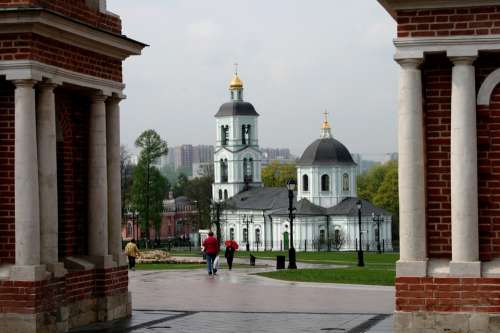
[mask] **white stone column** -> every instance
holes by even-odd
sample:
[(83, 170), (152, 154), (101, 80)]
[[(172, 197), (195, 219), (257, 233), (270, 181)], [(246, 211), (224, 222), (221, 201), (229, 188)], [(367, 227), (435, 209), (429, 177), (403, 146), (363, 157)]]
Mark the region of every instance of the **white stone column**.
[(475, 57), (457, 57), (451, 59), (454, 64), (452, 75), (451, 128), (451, 183), (452, 237), (452, 260), (450, 264), (450, 274), (462, 276), (480, 276), (478, 225), (478, 189), (477, 156), (476, 104), (475, 83), (475, 70), (473, 64)]
[(57, 85), (50, 83), (43, 83), (38, 85), (39, 91), (38, 97), (36, 122), (37, 126), (38, 154), (39, 199), (40, 207), (40, 224), (41, 232), (40, 236), (41, 254), (41, 263), (45, 264), (48, 270), (52, 272), (58, 277), (65, 274), (63, 264), (58, 262), (58, 202), (57, 179), (57, 161), (56, 138), (56, 115), (54, 90)]
[(126, 265), (126, 258), (123, 254), (121, 240), (121, 223), (122, 219), (121, 192), (120, 137), (120, 111), (119, 104), (121, 100), (118, 98), (110, 98), (107, 103), (106, 118), (107, 157), (108, 202), (108, 252), (119, 265)]
[(424, 139), (422, 96), (422, 82), (420, 69), (421, 59), (403, 59), (398, 61), (401, 66), (399, 100), (399, 128), (398, 133), (399, 155), (399, 190), (400, 212), (400, 259), (397, 263), (397, 276), (412, 276), (417, 277), (426, 276), (427, 272), (426, 226), (425, 203)]
[(30, 80), (13, 81), (16, 86), (15, 93), (15, 242), (15, 266), (11, 269), (10, 276), (11, 280), (26, 280), (33, 281), (45, 278), (45, 266), (41, 265), (40, 248), (39, 192), (38, 173), (35, 98), (34, 81)]
[(100, 267), (102, 266), (107, 267), (111, 264), (112, 259), (108, 252), (108, 200), (107, 165), (106, 126), (106, 106), (105, 102), (107, 97), (103, 95), (97, 94), (92, 97), (92, 101), (90, 110), (89, 133), (88, 196), (88, 219), (89, 227), (88, 234), (89, 254), (92, 260)]

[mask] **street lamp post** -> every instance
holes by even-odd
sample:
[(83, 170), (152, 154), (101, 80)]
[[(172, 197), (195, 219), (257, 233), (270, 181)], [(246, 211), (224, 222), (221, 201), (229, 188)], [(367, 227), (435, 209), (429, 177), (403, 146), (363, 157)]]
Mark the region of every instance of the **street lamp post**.
[(381, 249), (380, 232), (380, 222), (384, 222), (384, 218), (377, 214), (373, 213), (372, 214), (372, 220), (375, 222), (377, 222), (377, 250), (380, 255), (382, 253)]
[(246, 251), (249, 252), (250, 250), (250, 246), (249, 241), (250, 237), (249, 226), (250, 223), (253, 223), (253, 217), (252, 215), (248, 216), (247, 215), (243, 215), (243, 222), (246, 223)]
[(297, 269), (296, 262), (296, 253), (294, 248), (293, 233), (293, 220), (295, 216), (294, 213), (295, 208), (293, 206), (293, 201), (294, 193), (296, 185), (296, 181), (294, 179), (290, 179), (287, 183), (288, 194), (289, 202), (289, 209), (290, 231), (290, 235), (289, 258), (289, 264), (288, 269)]
[(364, 262), (362, 246), (361, 237), (361, 218), (362, 214), (361, 212), (362, 204), (361, 200), (358, 200), (357, 202), (358, 214), (358, 227), (359, 235), (358, 254), (358, 265), (359, 267), (363, 267), (364, 266)]

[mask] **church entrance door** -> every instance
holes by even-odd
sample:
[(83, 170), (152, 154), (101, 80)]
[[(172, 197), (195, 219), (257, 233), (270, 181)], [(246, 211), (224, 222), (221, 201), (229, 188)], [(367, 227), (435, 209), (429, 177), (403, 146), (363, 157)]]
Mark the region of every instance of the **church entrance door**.
[(288, 232), (284, 232), (283, 235), (283, 248), (285, 251), (289, 250), (289, 234)]

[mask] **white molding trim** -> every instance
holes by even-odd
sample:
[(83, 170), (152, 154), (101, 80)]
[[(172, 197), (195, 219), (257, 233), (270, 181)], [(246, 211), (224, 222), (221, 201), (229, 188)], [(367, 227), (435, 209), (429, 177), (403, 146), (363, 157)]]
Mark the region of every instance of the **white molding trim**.
[(490, 35), (486, 36), (464, 36), (442, 37), (414, 38), (398, 38), (393, 41), (396, 48), (395, 60), (414, 58), (422, 59), (425, 53), (429, 53), (446, 52), (449, 57), (473, 56), (477, 56), (480, 51), (496, 51), (500, 50), (500, 35)]
[(143, 49), (146, 45), (141, 43), (116, 34), (110, 33), (84, 25), (46, 11), (31, 11), (18, 11), (0, 12), (0, 25), (2, 33), (14, 33), (31, 32), (55, 40), (119, 59), (124, 60), (132, 55), (140, 55)]
[(101, 91), (103, 95), (110, 96), (114, 94), (121, 98), (126, 98), (122, 93), (125, 87), (124, 83), (99, 78), (71, 71), (53, 66), (30, 60), (16, 60), (14, 61), (0, 61), (0, 75), (4, 75), (7, 80), (22, 80), (31, 79), (39, 81), (46, 79), (50, 80), (54, 83), (60, 85), (64, 83), (71, 84)]
[(456, 7), (473, 7), (493, 5), (500, 5), (500, 0), (475, 0), (471, 1), (457, 0), (377, 0), (389, 13), (392, 17), (396, 18), (396, 10), (426, 9), (445, 8)]
[(481, 86), (478, 93), (477, 100), (477, 105), (482, 105), (486, 106), (490, 105), (491, 100), (491, 96), (495, 88), (500, 82), (500, 68), (491, 73), (484, 81)]

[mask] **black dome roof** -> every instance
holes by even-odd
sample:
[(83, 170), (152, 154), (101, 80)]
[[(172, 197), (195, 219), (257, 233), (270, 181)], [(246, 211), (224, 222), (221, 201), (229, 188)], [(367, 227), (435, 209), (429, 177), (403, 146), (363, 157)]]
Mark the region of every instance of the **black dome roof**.
[(215, 117), (236, 116), (259, 116), (254, 107), (251, 103), (246, 102), (242, 101), (232, 101), (222, 105), (219, 110)]
[(340, 142), (332, 138), (323, 138), (315, 141), (306, 149), (297, 164), (302, 166), (315, 165), (338, 164), (348, 164), (353, 165), (357, 164), (353, 160), (351, 155), (347, 148)]

